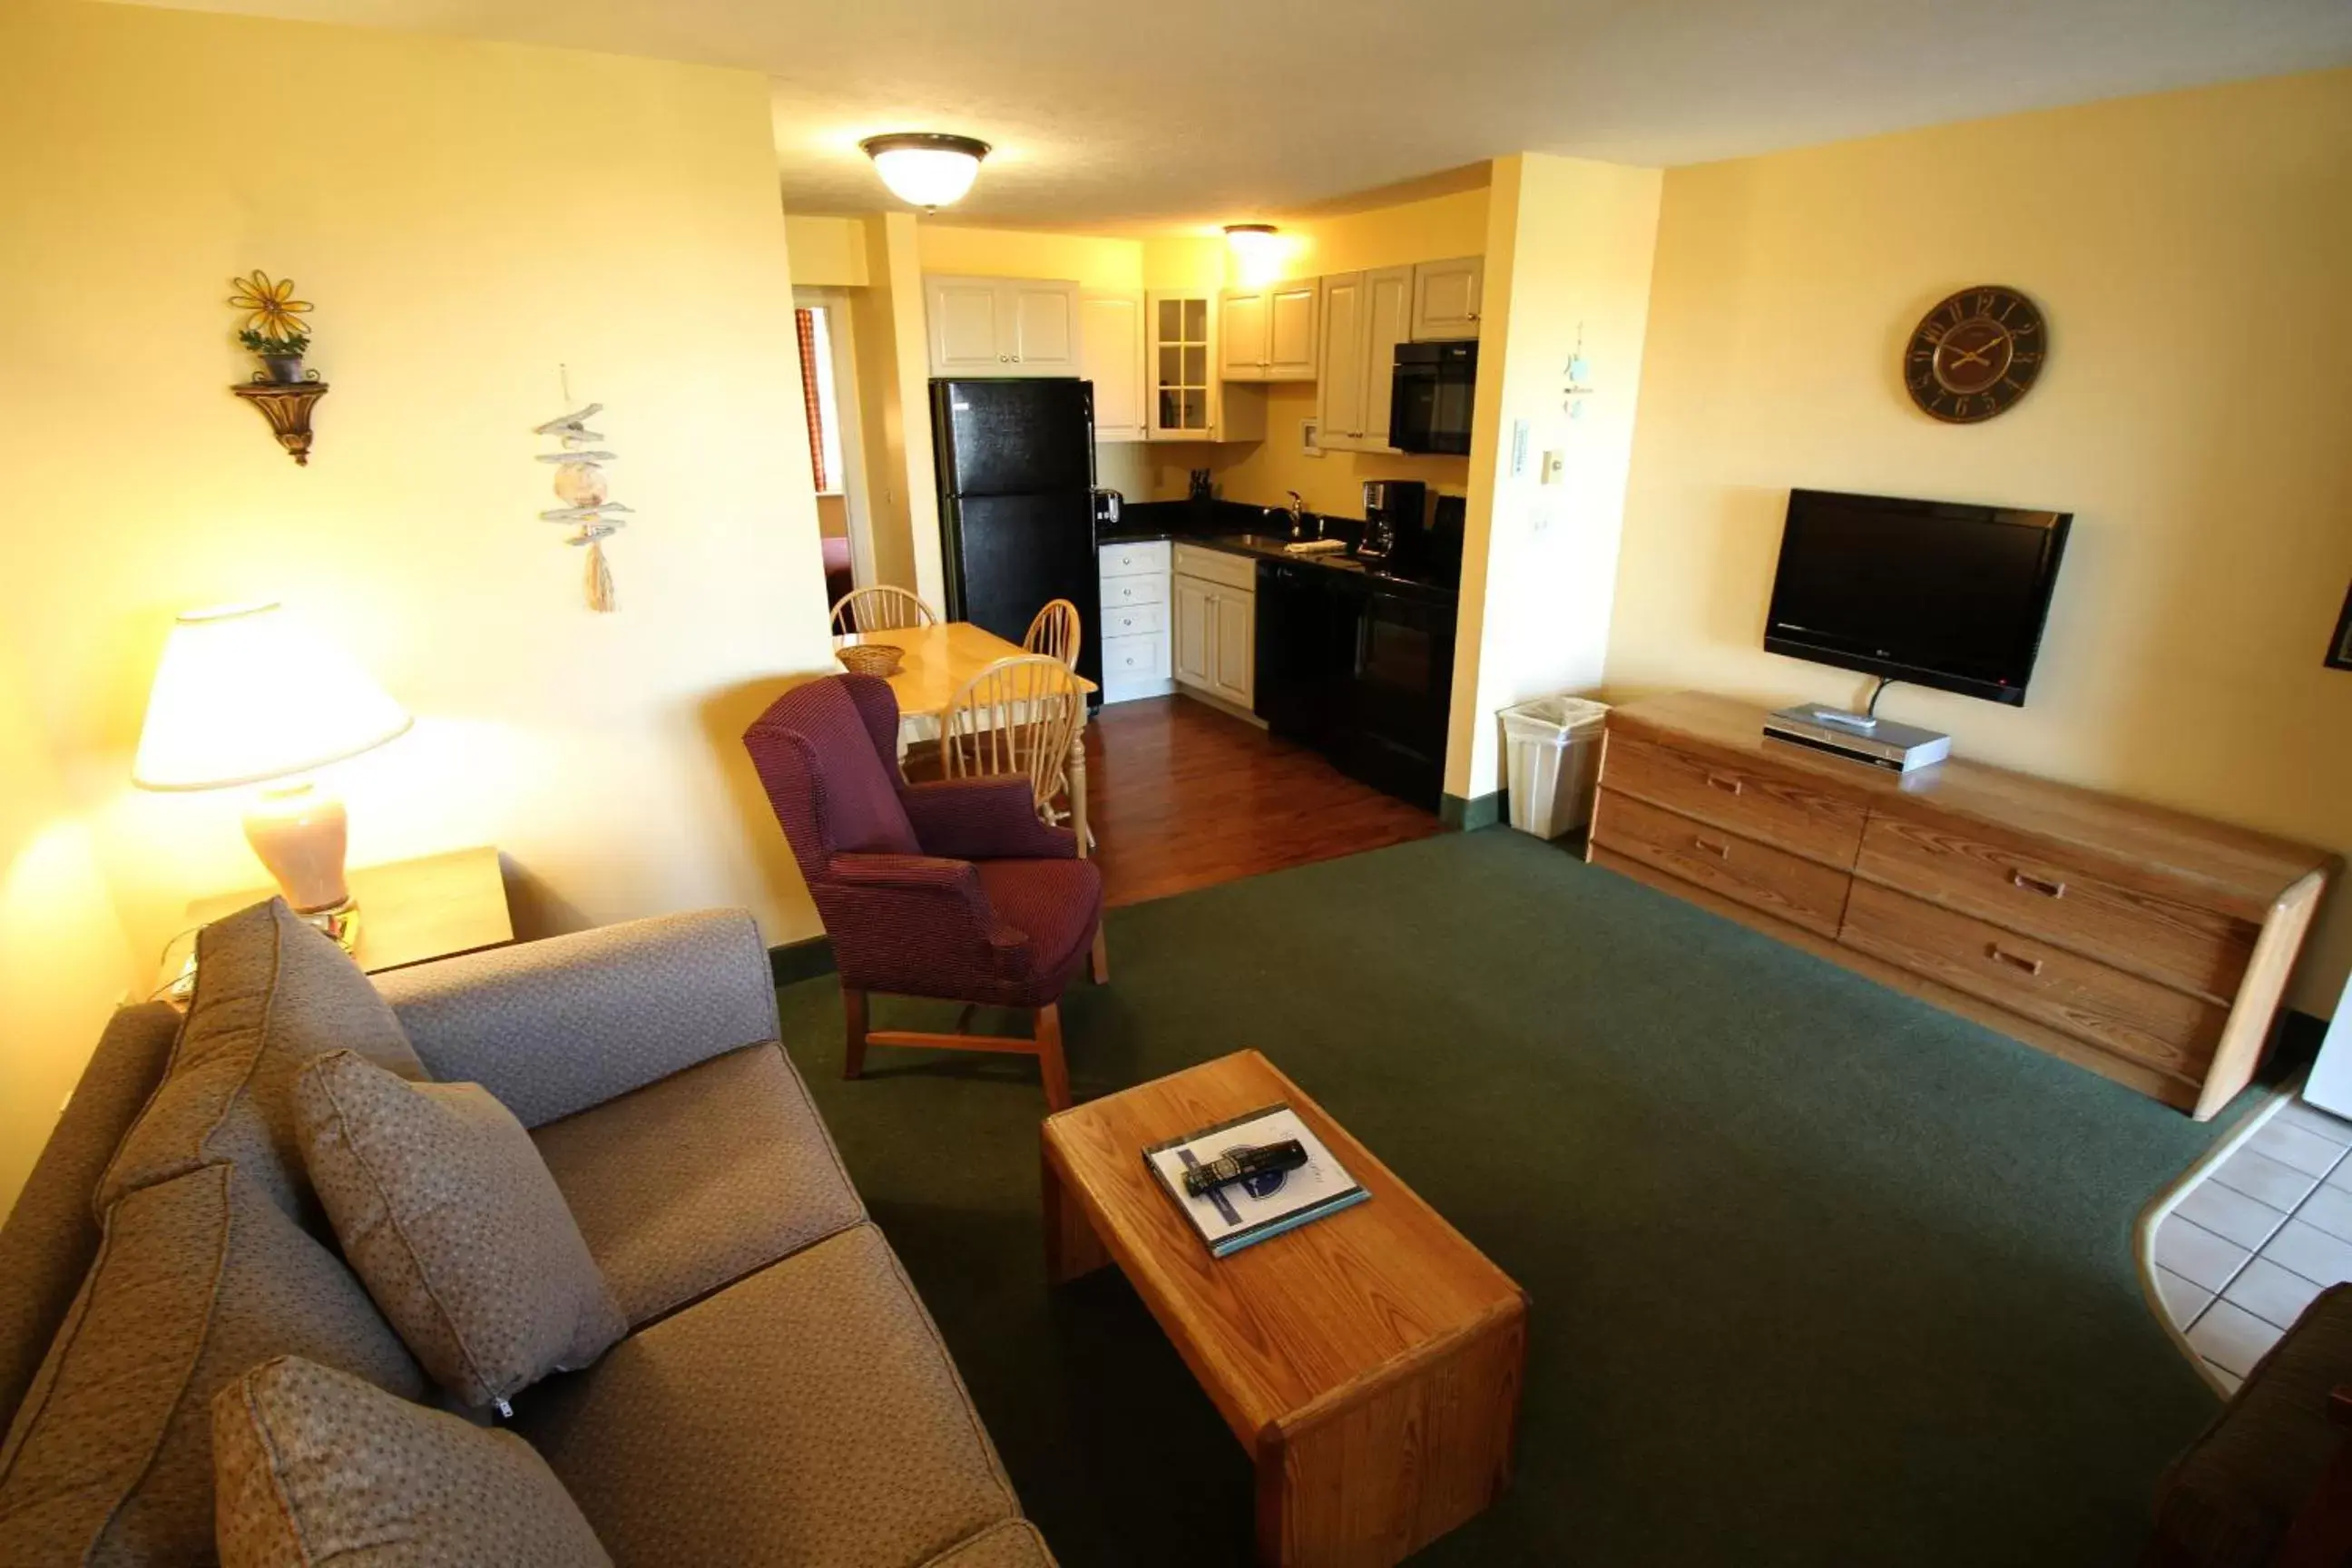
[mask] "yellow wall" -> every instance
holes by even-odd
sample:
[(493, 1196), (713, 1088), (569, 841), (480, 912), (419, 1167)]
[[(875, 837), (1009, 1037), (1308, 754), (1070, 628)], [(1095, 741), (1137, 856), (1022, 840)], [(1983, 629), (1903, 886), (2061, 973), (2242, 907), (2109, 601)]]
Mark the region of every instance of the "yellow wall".
[[(1659, 171), (1526, 153), (1496, 161), (1488, 226), (1457, 646), (1445, 791), (1473, 800), (1501, 787), (1498, 710), (1529, 697), (1597, 689), (1603, 674), (1643, 357), (1662, 181)], [(1566, 411), (1564, 368), (1580, 345), (1592, 389), (1572, 419)], [(1527, 424), (1525, 466), (1511, 472), (1513, 426)], [(1541, 479), (1544, 453), (1559, 452), (1563, 468), (1554, 483)]]
[(1139, 240), (1054, 233), (959, 227), (935, 222), (918, 222), (919, 253), (923, 272), (961, 276), (1071, 279), (1088, 287), (1133, 289), (1144, 287), (1143, 243)]
[(863, 288), (870, 282), (865, 223), (858, 218), (787, 215), (783, 226), (792, 258), (793, 281), (795, 286), (816, 288)]
[(69, 803), (45, 732), (30, 705), (28, 683), (13, 644), (0, 638), (0, 1215), (11, 1205), (105, 1022), (128, 988), (142, 994), (152, 975), (139, 971), (106, 886), (88, 825)]
[[(1763, 653), (1759, 647), (1788, 487), (1808, 486), (2071, 510), (2076, 520), (2027, 705), (2021, 710), (1897, 686), (1881, 710), (1952, 732), (1959, 753), (2143, 797), (2347, 850), (2352, 839), (2352, 677), (2319, 662), (2351, 572), (2352, 300), (2343, 263), (2352, 241), (2352, 76), (2342, 71), (2085, 106), (1672, 172), (1668, 176), (1608, 682), (1625, 694), (1690, 686), (1780, 699), (1854, 700), (1865, 683), (1852, 674)], [(2047, 314), (2053, 354), (2036, 387), (2009, 414), (1977, 426), (1945, 427), (1914, 410), (1897, 376), (1898, 353), (1915, 321), (1944, 292), (1982, 280), (2021, 288)], [(2293, 996), (2297, 1006), (2327, 1013), (2352, 958), (2352, 901), (2338, 892)]]
[[(0, 204), (10, 235), (0, 257), (0, 405), (9, 411), (6, 643), (21, 672), (0, 668), (47, 738), (68, 808), (87, 816), (134, 955), (155, 952), (191, 897), (262, 880), (240, 837), (238, 795), (141, 795), (126, 781), (156, 651), (177, 608), (274, 595), (339, 635), (418, 719), (409, 737), (329, 772), (351, 803), (355, 863), (488, 841), (507, 851), (525, 935), (704, 904), (750, 905), (778, 942), (818, 927), (737, 739), (787, 674), (830, 664), (765, 79), (752, 73), (225, 16), (32, 0), (0, 15)], [(256, 267), (292, 277), (317, 308), (313, 363), (330, 383), (310, 467), (297, 468), (226, 387), (251, 369), (231, 340), (228, 279)], [(637, 516), (609, 546), (622, 611), (600, 617), (583, 606), (580, 557), (536, 511), (554, 504), (532, 426), (563, 411), (557, 367), (568, 364), (573, 398), (604, 402), (614, 492)]]

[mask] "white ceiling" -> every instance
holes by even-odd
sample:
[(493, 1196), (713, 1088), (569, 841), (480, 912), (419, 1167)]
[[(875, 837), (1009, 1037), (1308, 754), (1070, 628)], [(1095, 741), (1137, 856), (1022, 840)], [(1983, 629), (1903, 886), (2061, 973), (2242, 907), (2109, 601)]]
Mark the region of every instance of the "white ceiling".
[(775, 80), (774, 123), (785, 203), (806, 213), (873, 211), (888, 202), (855, 147), (859, 136), (907, 128), (980, 135), (998, 147), (956, 221), (1134, 233), (1270, 215), (1528, 149), (1658, 165), (1696, 162), (2032, 108), (2352, 63), (2352, 5), (2344, 0), (1207, 0), (1143, 5), (1136, 0), (194, 0), (198, 7), (562, 46), (762, 69)]

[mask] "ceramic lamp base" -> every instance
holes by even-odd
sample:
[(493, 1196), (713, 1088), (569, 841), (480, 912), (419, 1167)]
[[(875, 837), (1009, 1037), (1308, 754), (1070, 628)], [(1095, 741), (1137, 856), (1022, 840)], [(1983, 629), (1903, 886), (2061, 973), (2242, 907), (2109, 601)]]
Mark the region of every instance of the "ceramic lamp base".
[(352, 908), (344, 871), (347, 839), (347, 814), (341, 800), (306, 782), (263, 790), (243, 824), (253, 852), (272, 875), (290, 907), (315, 923)]

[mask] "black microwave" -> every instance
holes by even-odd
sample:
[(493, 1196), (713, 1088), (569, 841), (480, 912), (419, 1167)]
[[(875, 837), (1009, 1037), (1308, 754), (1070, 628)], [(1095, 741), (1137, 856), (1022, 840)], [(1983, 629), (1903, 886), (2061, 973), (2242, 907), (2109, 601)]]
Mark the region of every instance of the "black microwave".
[(1412, 453), (1466, 455), (1470, 452), (1471, 427), (1478, 346), (1476, 341), (1398, 343), (1395, 352), (1389, 443), (1395, 449)]

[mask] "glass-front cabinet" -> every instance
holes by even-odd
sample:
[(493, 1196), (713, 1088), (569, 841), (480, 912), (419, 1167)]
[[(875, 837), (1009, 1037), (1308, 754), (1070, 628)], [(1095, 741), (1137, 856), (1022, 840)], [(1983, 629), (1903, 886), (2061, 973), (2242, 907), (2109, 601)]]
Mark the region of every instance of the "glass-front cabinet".
[(1214, 297), (1211, 294), (1153, 293), (1149, 296), (1150, 402), (1150, 440), (1217, 440), (1218, 389), (1214, 370)]

